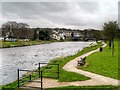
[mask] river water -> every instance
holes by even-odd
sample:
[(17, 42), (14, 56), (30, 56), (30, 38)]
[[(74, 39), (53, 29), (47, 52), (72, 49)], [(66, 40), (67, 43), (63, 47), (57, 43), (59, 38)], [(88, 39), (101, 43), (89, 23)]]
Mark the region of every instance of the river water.
[[(0, 77), (2, 77), (2, 82), (1, 80), (0, 85), (4, 85), (14, 81), (17, 80), (17, 70), (18, 68), (23, 69), (32, 69), (32, 70), (37, 68), (38, 67), (38, 63), (41, 62), (50, 62), (48, 61), (54, 58), (64, 56), (73, 55), (84, 48), (84, 47), (88, 46), (91, 42), (57, 42), (55, 43), (45, 44), (37, 45), (22, 47), (8, 48), (0, 49), (0, 52), (2, 52), (1, 61), (2, 59), (2, 64), (0, 64)], [(20, 75), (21, 76), (23, 73), (20, 74)]]

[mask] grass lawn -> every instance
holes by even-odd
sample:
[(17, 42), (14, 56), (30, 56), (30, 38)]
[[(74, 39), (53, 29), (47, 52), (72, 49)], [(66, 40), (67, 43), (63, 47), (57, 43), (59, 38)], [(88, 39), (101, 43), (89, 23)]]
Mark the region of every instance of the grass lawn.
[[(70, 72), (63, 70), (62, 67), (68, 62), (83, 54), (84, 54), (92, 50), (94, 50), (98, 48), (103, 44), (101, 43), (100, 42), (97, 46), (84, 48), (83, 50), (74, 55), (65, 57), (57, 58), (53, 60), (52, 60), (48, 63), (53, 64), (59, 64), (60, 66), (60, 78), (58, 80), (61, 82), (66, 82), (79, 81), (88, 80), (89, 78), (79, 74), (78, 73)], [(14, 82), (7, 85), (4, 85), (3, 88), (16, 88), (17, 86), (17, 81)], [(53, 66), (50, 68), (48, 68), (49, 64), (48, 65), (41, 68), (43, 71), (48, 70), (48, 69), (53, 71), (57, 71), (58, 68), (54, 66)], [(55, 76), (55, 74), (50, 72), (43, 72), (43, 76), (49, 76), (47, 77), (51, 76)], [(39, 75), (37, 74), (33, 74), (32, 77), (33, 78)], [(28, 79), (26, 78), (25, 78), (26, 80)]]
[(69, 86), (63, 87), (49, 88), (45, 90), (120, 90), (120, 87), (116, 86), (104, 85), (100, 86)]
[(88, 63), (90, 64), (86, 67), (79, 67), (80, 69), (92, 72), (98, 74), (109, 77), (116, 79), (120, 79), (120, 77), (118, 75), (118, 71), (120, 71), (120, 67), (118, 67), (118, 42), (116, 39), (115, 44), (115, 50), (113, 58), (112, 55), (111, 48), (110, 50), (108, 46), (106, 46), (103, 50), (103, 52), (98, 52), (94, 53), (86, 58), (87, 63)]
[[(120, 90), (120, 87), (117, 86), (111, 86), (111, 85), (102, 85), (102, 86), (65, 86), (65, 87), (56, 87), (56, 88), (45, 88), (44, 90)], [(17, 88), (8, 88), (8, 89), (2, 89), (2, 90), (34, 90), (34, 89), (24, 89), (24, 88), (20, 88), (20, 89)], [(39, 90), (37, 89), (37, 90)], [(36, 90), (36, 89), (35, 89)]]

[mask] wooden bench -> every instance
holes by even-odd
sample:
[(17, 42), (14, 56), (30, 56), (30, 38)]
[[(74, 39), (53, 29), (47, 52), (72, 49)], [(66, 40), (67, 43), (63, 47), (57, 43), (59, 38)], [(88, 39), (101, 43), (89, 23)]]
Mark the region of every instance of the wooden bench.
[(86, 61), (86, 57), (82, 58), (81, 59), (77, 61), (77, 66), (82, 66), (86, 63), (85, 59)]

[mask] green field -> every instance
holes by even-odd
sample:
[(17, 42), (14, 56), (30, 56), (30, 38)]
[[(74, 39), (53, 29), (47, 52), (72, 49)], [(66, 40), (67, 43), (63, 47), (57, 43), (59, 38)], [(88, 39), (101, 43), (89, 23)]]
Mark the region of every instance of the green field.
[[(92, 50), (94, 50), (98, 48), (103, 44), (99, 43), (97, 46), (84, 48), (83, 50), (74, 55), (60, 58), (55, 59), (50, 61), (49, 63), (52, 64), (59, 64), (60, 66), (60, 78), (58, 80), (61, 82), (66, 82), (79, 81), (88, 80), (89, 78), (84, 76), (77, 73), (69, 72), (62, 69), (63, 66), (68, 62), (83, 54), (84, 54)], [(7, 85), (3, 86), (3, 88), (16, 88), (17, 86), (17, 81), (14, 82)], [(56, 69), (58, 68), (53, 66), (52, 68), (48, 68), (49, 65), (46, 66), (41, 68), (44, 70), (50, 69), (54, 71), (58, 70)], [(48, 72), (44, 72), (43, 75), (45, 76), (49, 76), (47, 77), (51, 76), (54, 76), (55, 74), (49, 72), (48, 74)], [(33, 74), (32, 77), (33, 78), (39, 75), (37, 74)], [(25, 78), (26, 80), (29, 78)]]
[(110, 50), (108, 46), (106, 46), (103, 50), (103, 52), (98, 52), (91, 55), (86, 58), (86, 60), (89, 65), (86, 67), (79, 67), (80, 69), (92, 72), (98, 74), (109, 77), (116, 79), (120, 79), (120, 77), (118, 75), (119, 72), (117, 71), (120, 71), (120, 67), (118, 67), (118, 42), (116, 39), (115, 44), (115, 50), (114, 55), (112, 58), (112, 53), (111, 48)]

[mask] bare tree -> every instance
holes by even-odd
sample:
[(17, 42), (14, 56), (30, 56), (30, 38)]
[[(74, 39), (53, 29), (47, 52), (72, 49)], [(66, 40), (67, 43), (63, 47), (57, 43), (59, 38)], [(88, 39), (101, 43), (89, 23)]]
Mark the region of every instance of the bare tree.
[(22, 38), (30, 38), (31, 32), (28, 24), (24, 23), (18, 23), (14, 21), (10, 21), (8, 22), (3, 24), (2, 27), (2, 32), (4, 37), (7, 37), (5, 36), (9, 37)]

